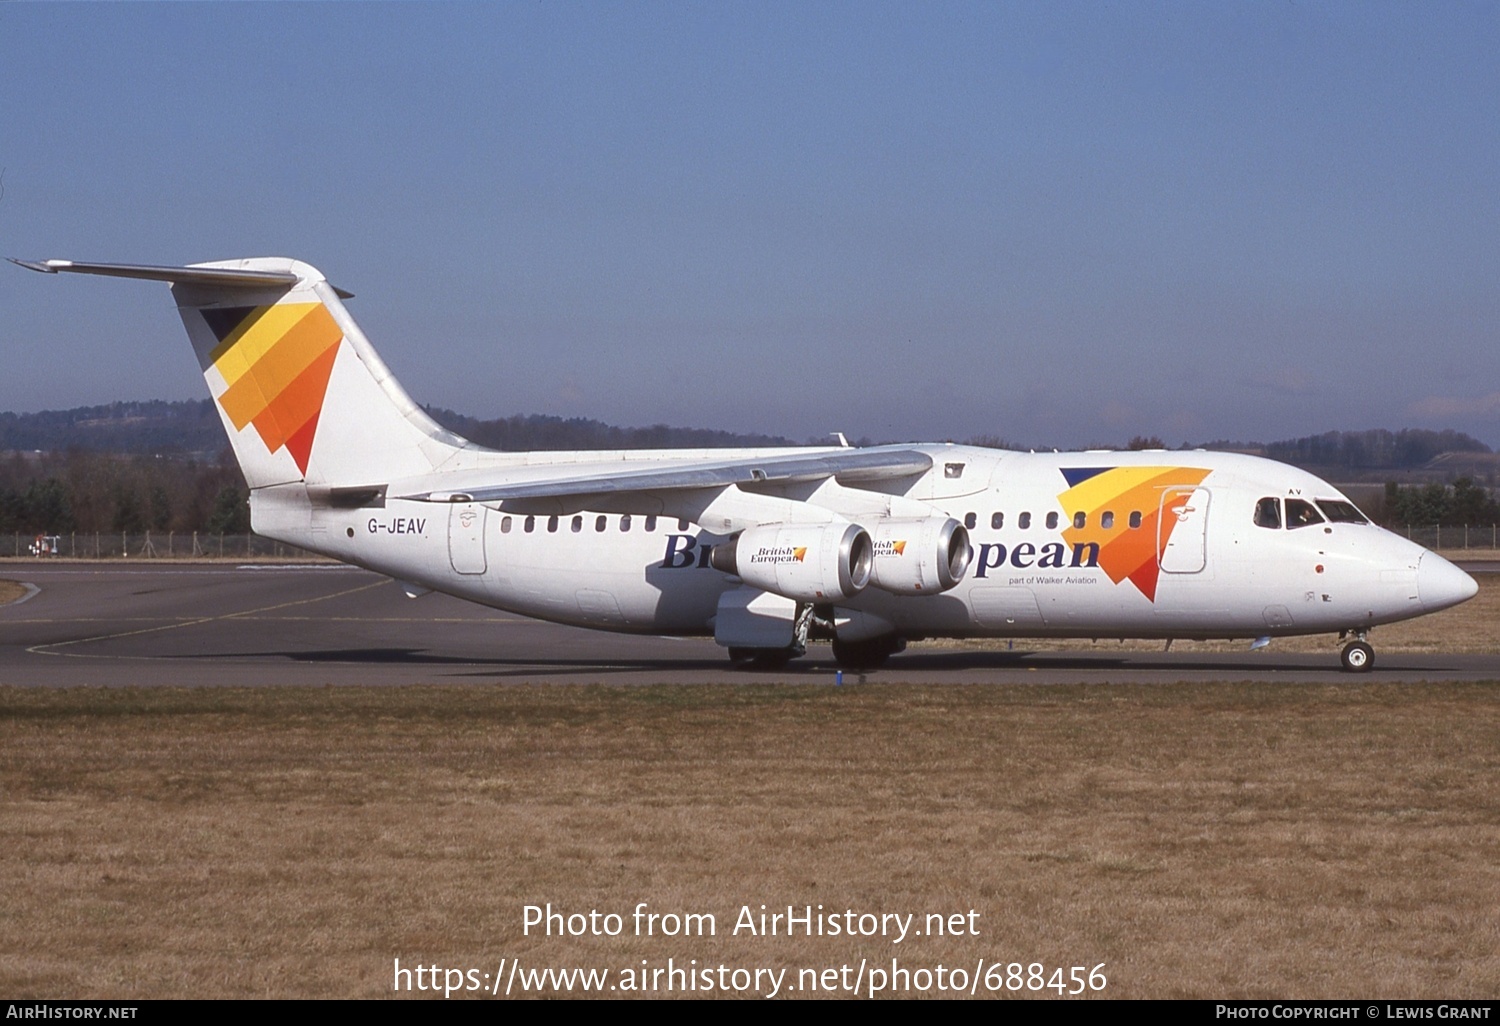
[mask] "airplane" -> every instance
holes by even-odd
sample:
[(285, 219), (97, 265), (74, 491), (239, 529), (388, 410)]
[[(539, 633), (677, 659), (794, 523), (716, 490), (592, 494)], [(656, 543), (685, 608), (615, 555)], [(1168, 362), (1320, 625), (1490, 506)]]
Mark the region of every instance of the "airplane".
[(12, 261), (30, 269), (168, 282), (247, 484), (255, 533), (394, 578), (413, 597), (437, 591), (528, 617), (612, 631), (715, 638), (736, 665), (778, 668), (824, 638), (840, 666), (868, 669), (924, 638), (1256, 639), (1338, 632), (1343, 670), (1372, 670), (1371, 628), (1448, 608), (1476, 595), (1476, 581), (1442, 557), (1374, 524), (1332, 485), (1294, 467), (1243, 454), (1201, 451), (1017, 452), (946, 443), (707, 450), (503, 452), (484, 449), (439, 426), (404, 391), (346, 310), (343, 292), (307, 263), (285, 258), (249, 258), (184, 266)]

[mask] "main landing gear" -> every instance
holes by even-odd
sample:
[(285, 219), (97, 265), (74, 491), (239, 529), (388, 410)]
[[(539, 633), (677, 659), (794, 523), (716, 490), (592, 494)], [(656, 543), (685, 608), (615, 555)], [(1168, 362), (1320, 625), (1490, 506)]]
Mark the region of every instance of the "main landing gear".
[(1341, 665), (1345, 671), (1355, 673), (1369, 672), (1373, 668), (1375, 660), (1374, 648), (1366, 641), (1367, 631), (1362, 630), (1340, 632), (1340, 640), (1344, 639), (1348, 634), (1353, 633), (1354, 639), (1345, 644), (1341, 652)]
[[(881, 637), (855, 642), (847, 642), (834, 639), (832, 643), (832, 654), (840, 668), (852, 670), (869, 670), (884, 665), (890, 656), (906, 649), (906, 640), (898, 637)], [(771, 671), (783, 669), (789, 661), (805, 653), (801, 646), (787, 648), (729, 648), (728, 655), (733, 665), (739, 669), (757, 671)]]
[(799, 605), (792, 623), (791, 644), (779, 647), (751, 647), (729, 646), (728, 653), (731, 663), (736, 669), (765, 672), (781, 670), (792, 660), (805, 654), (809, 633), (816, 619), (816, 615), (811, 605)]
[[(831, 634), (834, 626), (827, 618), (818, 618), (810, 605), (802, 609), (795, 622), (792, 645), (784, 647), (729, 647), (728, 654), (732, 664), (738, 669), (756, 671), (773, 671), (782, 669), (792, 660), (805, 654), (809, 633), (814, 626)], [(832, 655), (841, 669), (870, 670), (883, 665), (891, 656), (904, 650), (907, 645), (906, 639), (893, 634), (851, 641), (839, 639), (835, 634), (832, 638)]]

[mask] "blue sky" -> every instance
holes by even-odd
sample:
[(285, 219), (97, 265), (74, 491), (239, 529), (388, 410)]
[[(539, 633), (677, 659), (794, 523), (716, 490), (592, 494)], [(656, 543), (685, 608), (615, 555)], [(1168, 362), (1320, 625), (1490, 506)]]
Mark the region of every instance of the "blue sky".
[[(1455, 427), (1500, 447), (1500, 5), (1449, 3), (867, 3), (0, 4), (0, 254), (177, 264), (250, 255), (298, 256), (358, 295), (349, 308), (415, 399), (480, 416), (538, 413), (779, 433), (802, 439), (834, 430), (881, 439), (962, 439), (982, 432), (1036, 447), (1120, 443), (1139, 433), (1180, 441), (1281, 438), (1333, 429)], [(40, 410), (130, 398), (194, 398), (207, 395), (164, 286), (0, 270), (0, 410)]]

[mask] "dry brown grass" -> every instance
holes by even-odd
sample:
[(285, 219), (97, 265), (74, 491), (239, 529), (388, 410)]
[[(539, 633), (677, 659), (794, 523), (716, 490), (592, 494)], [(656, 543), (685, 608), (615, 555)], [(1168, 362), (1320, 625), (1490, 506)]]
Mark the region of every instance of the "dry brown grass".
[(27, 590), (20, 584), (13, 581), (0, 579), (0, 605), (4, 605), (22, 597)]
[[(1352, 682), (1335, 685), (536, 687), (0, 691), (0, 992), (15, 997), (377, 996), (391, 993), (392, 960), (491, 970), (505, 956), (540, 965), (620, 968), (696, 957), (702, 965), (820, 967), (899, 957), (907, 966), (970, 965), (982, 959), (1107, 966), (1108, 996), (1494, 996), (1500, 989), (1500, 878), (1496, 856), (1500, 689), (1487, 684), (1392, 685)], [(911, 912), (979, 910), (980, 937), (907, 941), (733, 937), (728, 933), (740, 904)], [(549, 902), (567, 911), (652, 909), (716, 913), (720, 935), (704, 940), (522, 938), (522, 905)]]

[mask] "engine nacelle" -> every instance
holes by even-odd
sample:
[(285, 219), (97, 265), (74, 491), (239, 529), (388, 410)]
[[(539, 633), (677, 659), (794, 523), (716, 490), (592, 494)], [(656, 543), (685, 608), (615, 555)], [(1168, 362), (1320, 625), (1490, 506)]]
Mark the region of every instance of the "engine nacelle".
[(747, 529), (729, 541), (714, 546), (709, 562), (715, 569), (738, 576), (744, 582), (762, 590), (801, 601), (819, 602), (852, 597), (863, 589), (870, 580), (873, 545), (869, 534), (856, 524), (843, 523), (815, 525), (764, 525)]
[(929, 517), (883, 519), (870, 527), (875, 553), (870, 584), (886, 591), (906, 595), (933, 594), (951, 589), (962, 579), (973, 557), (973, 551), (967, 530), (954, 518)]

